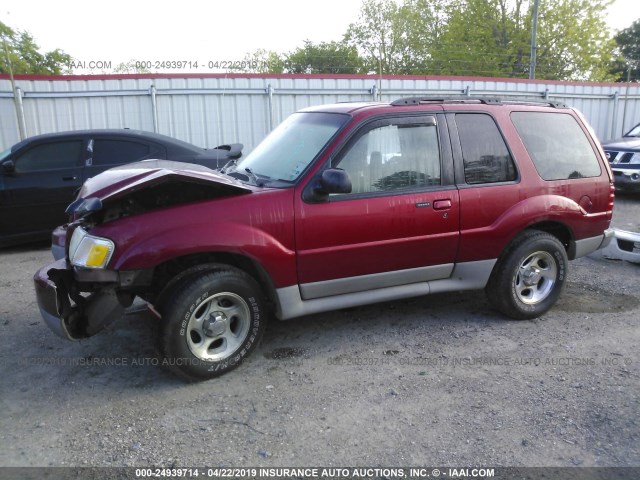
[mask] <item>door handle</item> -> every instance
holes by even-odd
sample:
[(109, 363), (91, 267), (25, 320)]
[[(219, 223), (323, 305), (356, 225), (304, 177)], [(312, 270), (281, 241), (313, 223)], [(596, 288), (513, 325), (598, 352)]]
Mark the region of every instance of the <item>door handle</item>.
[(449, 209), (452, 207), (452, 203), (450, 199), (446, 199), (442, 200), (436, 200), (433, 202), (433, 206), (434, 210), (444, 210)]
[(65, 181), (73, 181), (77, 180), (78, 177), (76, 176), (69, 176), (65, 177), (62, 177), (62, 180)]

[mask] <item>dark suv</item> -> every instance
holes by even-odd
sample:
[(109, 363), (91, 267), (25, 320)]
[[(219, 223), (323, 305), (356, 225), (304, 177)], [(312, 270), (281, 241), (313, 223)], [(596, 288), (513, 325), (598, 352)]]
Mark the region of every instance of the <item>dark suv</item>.
[(562, 105), (506, 102), (494, 99), (452, 99), (410, 98), (387, 103), (346, 103), (305, 109), (286, 118), (249, 156), (216, 172), (199, 167), (158, 162), (129, 165), (110, 170), (86, 182), (72, 208), (75, 221), (67, 229), (66, 258), (41, 269), (34, 277), (40, 311), (50, 328), (63, 338), (78, 339), (94, 335), (119, 316), (136, 296), (148, 301), (161, 320), (160, 348), (171, 368), (188, 379), (208, 379), (236, 367), (257, 345), (270, 313), (282, 320), (325, 311), (440, 292), (484, 288), (492, 305), (508, 317), (528, 320), (546, 313), (558, 299), (567, 276), (568, 260), (591, 253), (609, 243), (614, 194), (611, 172), (602, 150), (579, 113)]
[(609, 161), (614, 178), (614, 182), (617, 189), (621, 191), (634, 192), (640, 192), (640, 123), (628, 132), (621, 138), (606, 141), (602, 143), (606, 156)]

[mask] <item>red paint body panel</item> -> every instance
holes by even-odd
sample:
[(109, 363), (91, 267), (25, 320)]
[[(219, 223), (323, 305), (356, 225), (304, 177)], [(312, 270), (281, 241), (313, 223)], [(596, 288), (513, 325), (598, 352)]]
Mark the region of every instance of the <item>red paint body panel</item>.
[[(451, 263), (455, 257), (458, 245), (459, 206), (457, 189), (447, 191), (425, 192), (334, 202), (326, 204), (306, 204), (298, 198), (296, 204), (296, 244), (298, 256), (299, 283), (305, 283), (441, 264)], [(446, 199), (453, 205), (446, 210), (436, 211), (432, 204), (439, 199)], [(430, 204), (425, 207), (417, 207), (421, 204)]]
[(293, 189), (267, 189), (258, 193), (231, 197), (173, 207), (123, 219), (94, 227), (91, 234), (110, 238), (118, 245), (108, 268), (120, 270), (136, 270), (152, 268), (173, 258), (199, 253), (229, 252), (244, 255), (256, 261), (266, 269), (277, 287), (289, 285), (296, 283), (293, 210)]

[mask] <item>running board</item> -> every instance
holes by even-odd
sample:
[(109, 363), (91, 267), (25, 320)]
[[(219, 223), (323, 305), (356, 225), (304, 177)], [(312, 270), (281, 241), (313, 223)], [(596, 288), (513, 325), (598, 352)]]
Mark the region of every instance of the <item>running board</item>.
[(471, 262), (460, 263), (455, 266), (450, 277), (426, 282), (424, 281), (369, 290), (335, 295), (319, 298), (302, 300), (300, 286), (296, 285), (277, 289), (278, 306), (276, 315), (279, 319), (284, 320), (312, 314), (335, 310), (426, 295), (432, 293), (437, 293), (450, 291), (473, 290), (485, 288), (496, 259)]

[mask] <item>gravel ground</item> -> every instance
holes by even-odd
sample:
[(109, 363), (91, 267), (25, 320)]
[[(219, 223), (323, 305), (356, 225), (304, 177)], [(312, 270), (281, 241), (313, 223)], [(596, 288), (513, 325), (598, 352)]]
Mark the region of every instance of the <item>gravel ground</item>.
[[(140, 311), (131, 311), (104, 333), (82, 342), (67, 342), (53, 335), (45, 326), (35, 304), (31, 278), (36, 269), (51, 260), (47, 245), (0, 250), (0, 366), (0, 466), (416, 466), (640, 466), (640, 265), (593, 256), (571, 262), (566, 291), (553, 311), (534, 321), (507, 321), (490, 308), (482, 292), (443, 294), (328, 313), (284, 322), (271, 322), (262, 344), (246, 364), (224, 377), (199, 384), (186, 384), (163, 369), (153, 347), (154, 318)], [(618, 197), (613, 226), (640, 232), (640, 196)]]

